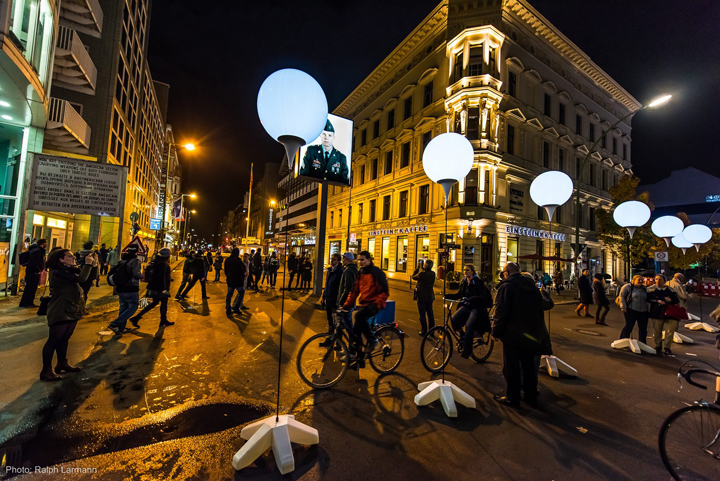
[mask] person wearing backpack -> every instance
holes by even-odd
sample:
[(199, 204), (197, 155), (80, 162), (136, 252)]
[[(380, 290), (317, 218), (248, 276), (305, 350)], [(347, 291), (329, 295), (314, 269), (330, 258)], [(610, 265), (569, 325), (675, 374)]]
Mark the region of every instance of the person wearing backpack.
[(277, 252), (273, 251), (269, 259), (268, 266), (268, 272), (270, 287), (274, 289), (276, 284), (277, 276), (279, 268), (279, 260), (277, 256)]
[(39, 283), (41, 279), (41, 275), (45, 269), (45, 248), (47, 244), (47, 239), (39, 239), (36, 243), (31, 245), (28, 251), (25, 275), (25, 288), (18, 307), (35, 308), (39, 307), (34, 302)]
[(151, 298), (153, 301), (137, 314), (128, 320), (137, 328), (139, 328), (139, 321), (145, 314), (160, 304), (160, 327), (172, 326), (176, 323), (168, 321), (167, 316), (168, 300), (170, 296), (171, 270), (169, 263), (170, 255), (170, 249), (163, 247), (153, 261), (146, 267), (145, 276), (145, 280), (147, 283), (147, 291), (146, 296)]
[(186, 298), (182, 295), (183, 291), (189, 283), (193, 272), (193, 268), (194, 256), (195, 252), (191, 250), (186, 255), (186, 259), (183, 266), (182, 276), (182, 280), (179, 288), (174, 299), (179, 300)]
[[(112, 277), (118, 295), (119, 301), (119, 312), (117, 318), (111, 322), (108, 328), (117, 334), (121, 335), (131, 331), (126, 325), (129, 318), (137, 311), (139, 304), (139, 282), (142, 278), (141, 265), (140, 261), (137, 257), (138, 248), (134, 245), (127, 248), (126, 252), (122, 256), (121, 262), (116, 266), (116, 270)], [(124, 273), (122, 280), (118, 274), (122, 269)]]

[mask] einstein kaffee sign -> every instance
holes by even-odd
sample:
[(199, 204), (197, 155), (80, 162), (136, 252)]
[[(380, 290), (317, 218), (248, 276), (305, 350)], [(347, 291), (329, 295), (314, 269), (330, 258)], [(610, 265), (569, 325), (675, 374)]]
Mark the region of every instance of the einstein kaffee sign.
[(100, 215), (120, 217), (122, 212), (126, 179), (126, 168), (117, 165), (43, 155), (34, 155), (32, 181), (29, 199), (29, 209), (77, 214)]
[(533, 229), (524, 227), (516, 226), (506, 226), (506, 234), (513, 234), (530, 237), (562, 241), (566, 241), (566, 235), (561, 233), (553, 233), (545, 230)]

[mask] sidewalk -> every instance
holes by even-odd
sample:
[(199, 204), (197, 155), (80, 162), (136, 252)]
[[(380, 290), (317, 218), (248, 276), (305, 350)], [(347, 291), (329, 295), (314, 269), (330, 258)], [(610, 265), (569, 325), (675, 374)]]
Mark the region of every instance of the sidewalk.
[[(37, 316), (37, 308), (24, 308), (18, 307), (21, 295), (15, 296), (0, 297), (0, 330), (6, 328), (35, 323), (46, 322), (46, 316)], [(93, 286), (89, 291), (86, 306), (88, 313), (95, 312), (102, 310), (114, 304), (117, 309), (117, 296), (113, 294), (113, 287), (108, 285), (106, 280), (103, 275), (100, 280), (100, 287)], [(43, 294), (43, 288), (39, 287), (37, 293), (35, 304), (40, 305), (40, 298)], [(178, 261), (172, 262), (171, 266), (173, 270), (182, 265), (184, 258)], [(49, 290), (46, 290), (46, 295), (49, 295)], [(145, 287), (141, 283), (141, 290)]]

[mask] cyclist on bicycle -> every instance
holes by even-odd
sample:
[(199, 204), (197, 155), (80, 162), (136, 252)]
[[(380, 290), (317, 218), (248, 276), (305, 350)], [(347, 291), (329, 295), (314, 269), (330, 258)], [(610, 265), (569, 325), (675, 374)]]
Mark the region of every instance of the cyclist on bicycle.
[[(464, 268), (464, 278), (457, 293), (446, 295), (446, 299), (460, 299), (459, 307), (453, 316), (451, 321), (453, 329), (461, 333), (462, 351), (460, 355), (464, 358), (469, 358), (472, 350), (475, 333), (489, 332), (491, 328), (488, 313), (488, 308), (492, 307), (493, 301), (491, 293), (483, 281), (476, 274), (475, 267), (471, 264), (466, 264)], [(460, 330), (464, 327), (464, 335)]]
[(378, 341), (373, 334), (368, 321), (385, 307), (386, 300), (389, 296), (389, 289), (386, 276), (380, 269), (373, 264), (371, 254), (367, 251), (361, 251), (358, 256), (358, 262), (361, 268), (359, 275), (354, 283), (352, 290), (343, 305), (343, 309), (349, 309), (357, 303), (353, 331), (355, 335), (356, 352), (360, 352), (362, 339), (361, 333), (367, 340), (366, 349), (369, 353), (377, 346)]

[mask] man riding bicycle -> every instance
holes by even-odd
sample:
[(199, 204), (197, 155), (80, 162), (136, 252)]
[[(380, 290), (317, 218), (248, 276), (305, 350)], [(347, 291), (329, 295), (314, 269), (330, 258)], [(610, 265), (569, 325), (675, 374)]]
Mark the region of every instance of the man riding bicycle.
[(386, 277), (382, 270), (373, 264), (371, 254), (367, 251), (361, 251), (358, 256), (358, 262), (360, 266), (360, 273), (354, 282), (352, 290), (343, 304), (342, 309), (349, 310), (357, 303), (353, 330), (354, 336), (355, 352), (360, 352), (363, 334), (367, 340), (366, 347), (367, 352), (371, 352), (377, 346), (378, 341), (373, 334), (370, 326), (369, 319), (385, 308), (386, 301), (389, 296), (389, 289)]

